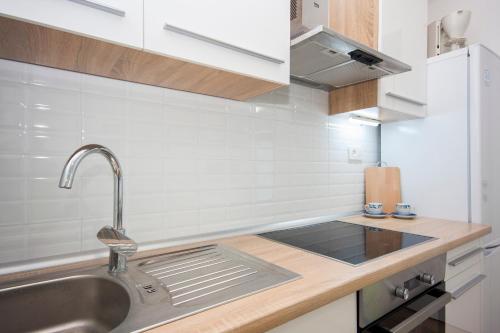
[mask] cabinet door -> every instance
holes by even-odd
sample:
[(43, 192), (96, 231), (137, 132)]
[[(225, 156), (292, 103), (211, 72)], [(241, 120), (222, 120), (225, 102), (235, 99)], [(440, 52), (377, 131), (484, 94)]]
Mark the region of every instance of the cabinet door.
[(0, 0), (0, 15), (14, 18), (55, 28), (132, 47), (143, 48), (142, 36), (143, 28), (143, 0), (35, 0)]
[(338, 332), (347, 333), (353, 333), (357, 332), (357, 313), (356, 294), (354, 293), (319, 308), (275, 328), (268, 331), (268, 333), (305, 333), (303, 332), (326, 333)]
[(378, 103), (381, 108), (405, 113), (415, 116), (426, 116), (426, 95), (427, 32), (427, 1), (401, 0), (380, 0), (379, 7), (379, 50), (384, 53), (408, 64), (413, 68), (410, 72), (396, 75), (379, 80)]
[(453, 299), (446, 307), (446, 321), (450, 328), (449, 332), (455, 332), (482, 333), (481, 315), (482, 293), (481, 286), (485, 276), (481, 274), (481, 264), (479, 263), (461, 273), (446, 281), (446, 288), (452, 295)]
[(258, 0), (250, 1), (216, 0), (193, 1), (179, 0), (160, 1), (154, 0), (145, 0), (145, 26), (144, 37), (146, 50), (184, 60), (249, 76), (285, 84), (289, 84), (289, 22), (290, 2), (286, 0)]

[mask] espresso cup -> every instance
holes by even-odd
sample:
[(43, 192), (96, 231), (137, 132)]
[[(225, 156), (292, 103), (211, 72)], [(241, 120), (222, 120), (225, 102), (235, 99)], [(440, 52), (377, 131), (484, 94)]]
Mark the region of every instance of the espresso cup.
[(365, 205), (365, 211), (370, 214), (381, 214), (383, 211), (383, 204), (381, 203), (371, 202)]
[(400, 215), (408, 215), (412, 214), (412, 210), (413, 210), (411, 205), (407, 203), (397, 203), (395, 206), (396, 213)]

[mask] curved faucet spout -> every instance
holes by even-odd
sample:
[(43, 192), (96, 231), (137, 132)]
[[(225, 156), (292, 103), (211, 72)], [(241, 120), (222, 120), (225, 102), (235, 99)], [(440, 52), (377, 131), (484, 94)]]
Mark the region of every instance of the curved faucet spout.
[(105, 147), (97, 144), (90, 144), (81, 147), (74, 152), (67, 161), (64, 166), (59, 183), (59, 187), (69, 189), (72, 187), (73, 181), (77, 169), (82, 160), (88, 155), (96, 153), (104, 156), (111, 166), (114, 176), (114, 198), (113, 221), (113, 228), (109, 227), (102, 228), (98, 235), (98, 239), (110, 248), (109, 271), (113, 273), (126, 271), (127, 261), (126, 257), (132, 255), (137, 249), (136, 243), (132, 240), (125, 236), (125, 231), (122, 224), (123, 194), (123, 183), (122, 170), (117, 158), (112, 151)]
[(81, 147), (72, 154), (65, 164), (60, 178), (59, 185), (60, 188), (71, 189), (76, 171), (82, 160), (87, 156), (95, 153), (100, 154), (105, 157), (110, 164), (114, 175), (114, 202), (113, 227), (118, 230), (122, 230), (123, 188), (123, 183), (122, 170), (119, 162), (117, 158), (111, 150), (101, 145), (95, 144), (90, 144)]

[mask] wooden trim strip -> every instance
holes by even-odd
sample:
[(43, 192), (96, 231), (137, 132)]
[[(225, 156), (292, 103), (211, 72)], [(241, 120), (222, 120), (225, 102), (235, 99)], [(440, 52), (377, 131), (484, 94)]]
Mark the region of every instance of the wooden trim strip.
[(212, 68), (138, 50), (54, 29), (4, 17), (0, 17), (0, 58), (45, 66), (77, 72), (150, 85), (243, 101), (279, 88), (281, 84)]

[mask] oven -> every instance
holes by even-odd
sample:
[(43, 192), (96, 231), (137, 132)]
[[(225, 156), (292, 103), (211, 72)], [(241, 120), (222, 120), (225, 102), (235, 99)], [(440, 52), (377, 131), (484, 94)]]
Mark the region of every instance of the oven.
[(358, 292), (358, 332), (363, 333), (443, 333), (447, 331), (445, 306), (452, 300), (451, 294), (445, 290), (444, 276), (446, 261), (445, 255), (441, 255), (390, 277), (386, 279), (364, 288)]

